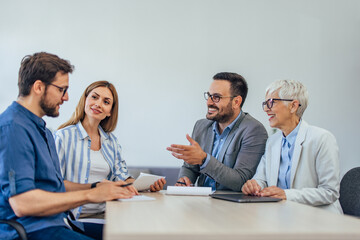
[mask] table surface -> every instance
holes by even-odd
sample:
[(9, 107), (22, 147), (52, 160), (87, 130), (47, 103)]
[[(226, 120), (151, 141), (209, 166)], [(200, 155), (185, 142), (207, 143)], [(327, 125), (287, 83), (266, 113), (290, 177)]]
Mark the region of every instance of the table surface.
[(273, 240), (284, 239), (290, 240), (323, 239), (360, 239), (360, 219), (350, 216), (340, 215), (321, 209), (289, 201), (284, 201), (273, 203), (238, 203), (215, 199), (207, 196), (184, 196), (166, 195), (166, 190), (155, 193), (143, 193), (144, 195), (156, 198), (156, 200), (131, 202), (108, 201), (106, 205), (106, 223), (103, 236), (108, 240), (117, 239), (145, 239), (149, 240), (156, 239), (163, 240), (177, 239), (181, 240), (188, 239), (246, 239), (250, 240), (261, 239)]

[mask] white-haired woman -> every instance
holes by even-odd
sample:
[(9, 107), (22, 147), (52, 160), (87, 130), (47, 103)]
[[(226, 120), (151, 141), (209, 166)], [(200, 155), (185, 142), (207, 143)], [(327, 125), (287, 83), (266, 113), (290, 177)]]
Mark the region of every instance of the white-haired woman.
[(291, 80), (279, 80), (272, 83), (266, 90), (266, 99), (262, 104), (264, 110), (269, 117), (269, 123), (272, 128), (276, 128), (280, 130), (268, 139), (265, 152), (257, 168), (256, 173), (253, 178), (245, 183), (242, 188), (243, 194), (248, 194), (262, 196), (275, 197), (324, 208), (338, 213), (342, 213), (342, 209), (338, 200), (339, 196), (339, 161), (338, 146), (335, 137), (328, 131), (321, 128), (310, 125), (301, 118), (308, 104), (308, 94), (306, 88), (299, 82)]

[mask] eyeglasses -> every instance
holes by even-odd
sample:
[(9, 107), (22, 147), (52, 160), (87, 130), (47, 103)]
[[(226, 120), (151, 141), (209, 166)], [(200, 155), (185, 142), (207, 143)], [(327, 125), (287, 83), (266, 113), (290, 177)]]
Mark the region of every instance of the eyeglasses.
[(222, 98), (233, 98), (237, 96), (221, 96), (217, 94), (213, 94), (213, 95), (208, 92), (204, 92), (204, 96), (205, 100), (208, 100), (210, 96), (211, 100), (215, 103), (218, 103), (221, 99)]
[(60, 93), (61, 91), (63, 95), (62, 96), (63, 98), (66, 93), (68, 89), (68, 87), (61, 87), (51, 83), (48, 84), (51, 85), (59, 89)]
[[(269, 110), (270, 109), (273, 107), (274, 101), (294, 101), (294, 99), (283, 99), (271, 98), (263, 102), (262, 103), (262, 107), (264, 111), (265, 109), (265, 104)], [(298, 105), (301, 106), (301, 104)]]

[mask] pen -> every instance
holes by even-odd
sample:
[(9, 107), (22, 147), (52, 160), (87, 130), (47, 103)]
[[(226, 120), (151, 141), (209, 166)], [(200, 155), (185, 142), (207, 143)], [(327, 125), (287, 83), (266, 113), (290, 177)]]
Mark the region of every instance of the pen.
[(128, 184), (120, 185), (120, 187), (126, 187), (132, 185), (134, 183), (126, 183)]
[[(186, 185), (186, 183), (184, 182), (177, 181), (177, 183), (182, 185)], [(193, 184), (188, 185), (191, 186), (191, 187), (195, 185)]]
[(186, 185), (186, 183), (184, 182), (177, 181), (178, 184)]

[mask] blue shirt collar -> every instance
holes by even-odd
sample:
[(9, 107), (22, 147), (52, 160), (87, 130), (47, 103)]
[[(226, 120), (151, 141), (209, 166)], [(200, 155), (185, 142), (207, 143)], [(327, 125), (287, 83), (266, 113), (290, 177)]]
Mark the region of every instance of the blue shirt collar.
[[(230, 132), (236, 123), (237, 121), (240, 117), (242, 113), (242, 109), (234, 121), (229, 124), (224, 130), (223, 133), (226, 132)], [(215, 134), (220, 136), (221, 134), (219, 133), (218, 126), (217, 122), (215, 121), (213, 124), (213, 130), (215, 133)]]
[(45, 131), (46, 127), (46, 123), (43, 119), (39, 117), (29, 110), (17, 102), (15, 100), (10, 107), (16, 109), (24, 114), (32, 121), (43, 130)]
[(299, 131), (299, 129), (302, 121), (301, 118), (298, 124), (294, 130), (287, 136), (285, 137), (283, 134), (283, 142), (286, 139), (287, 142), (290, 143), (290, 144), (292, 147), (295, 142), (297, 135)]

